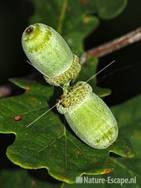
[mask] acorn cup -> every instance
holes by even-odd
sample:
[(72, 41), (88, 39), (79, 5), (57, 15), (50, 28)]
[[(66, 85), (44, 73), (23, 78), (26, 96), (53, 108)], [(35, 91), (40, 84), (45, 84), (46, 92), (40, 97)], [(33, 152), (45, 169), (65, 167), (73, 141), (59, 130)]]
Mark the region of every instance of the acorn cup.
[[(117, 123), (111, 111), (105, 103), (92, 90), (91, 86), (86, 82), (81, 81), (76, 83), (73, 87), (68, 87), (71, 80), (75, 80), (81, 70), (81, 66), (78, 57), (74, 54), (72, 52), (67, 44), (60, 34), (50, 27), (44, 24), (38, 23), (29, 26), (25, 30), (22, 36), (22, 45), (25, 53), (33, 66), (42, 73), (46, 81), (51, 84), (57, 86), (62, 86), (64, 94), (61, 97), (56, 105), (58, 112), (64, 115), (68, 123), (76, 135), (84, 142), (88, 145), (93, 148), (100, 149), (105, 149), (109, 147), (113, 142), (115, 142), (118, 136), (118, 128)], [(41, 118), (45, 114), (43, 114), (28, 125), (29, 126)]]
[(41, 23), (37, 23), (27, 27), (23, 33), (22, 38), (22, 45), (23, 49), (31, 64), (34, 67), (40, 72), (43, 74), (45, 79), (49, 84), (57, 86), (62, 85), (67, 85), (71, 80), (75, 80), (81, 69), (81, 64), (80, 66), (79, 58), (74, 54), (72, 52), (70, 48), (66, 42), (59, 33), (54, 30), (53, 28)]
[(69, 92), (62, 95), (57, 105), (57, 109), (59, 113), (64, 114), (65, 117), (68, 123), (76, 135), (83, 141), (88, 145), (94, 148), (99, 149), (105, 149), (109, 147), (117, 138), (118, 134), (118, 128), (117, 123), (111, 111), (108, 106), (104, 103), (102, 99), (92, 92), (92, 88), (91, 87), (88, 83), (84, 82), (77, 82), (70, 90)]

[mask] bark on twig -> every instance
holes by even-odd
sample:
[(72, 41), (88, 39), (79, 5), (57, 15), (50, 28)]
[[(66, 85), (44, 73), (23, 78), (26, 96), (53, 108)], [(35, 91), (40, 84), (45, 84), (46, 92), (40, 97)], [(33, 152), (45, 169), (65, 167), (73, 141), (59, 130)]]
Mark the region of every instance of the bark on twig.
[(89, 50), (84, 53), (86, 54), (83, 54), (83, 57), (90, 54), (91, 55), (98, 58), (105, 56), (122, 48), (132, 44), (141, 40), (141, 27), (138, 27), (138, 28), (118, 38), (108, 42), (99, 46)]
[(4, 86), (0, 86), (0, 98), (8, 96), (10, 96), (12, 92), (12, 88), (8, 85), (2, 85)]

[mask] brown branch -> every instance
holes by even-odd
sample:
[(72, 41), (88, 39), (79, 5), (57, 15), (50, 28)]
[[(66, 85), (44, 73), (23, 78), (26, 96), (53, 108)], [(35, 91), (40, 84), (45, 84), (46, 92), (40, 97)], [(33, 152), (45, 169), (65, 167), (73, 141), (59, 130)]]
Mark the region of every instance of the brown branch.
[(12, 92), (12, 88), (8, 85), (2, 85), (4, 86), (0, 86), (0, 98), (8, 96), (10, 96)]
[(101, 45), (95, 48), (89, 50), (84, 53), (83, 56), (84, 57), (88, 55), (91, 55), (98, 58), (105, 56), (122, 48), (139, 41), (140, 39), (141, 41), (141, 27), (140, 27), (135, 30), (128, 33), (118, 38)]

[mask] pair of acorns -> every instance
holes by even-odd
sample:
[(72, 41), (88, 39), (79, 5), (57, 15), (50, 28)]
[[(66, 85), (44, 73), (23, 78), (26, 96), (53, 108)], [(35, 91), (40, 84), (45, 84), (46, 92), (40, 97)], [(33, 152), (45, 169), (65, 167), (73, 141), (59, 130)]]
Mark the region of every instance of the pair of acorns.
[(81, 81), (76, 83), (73, 87), (69, 87), (71, 81), (76, 79), (81, 69), (81, 65), (78, 57), (74, 54), (72, 52), (70, 48), (61, 35), (52, 28), (44, 24), (36, 23), (26, 28), (22, 36), (22, 45), (25, 53), (31, 63), (36, 69), (42, 73), (45, 79), (49, 84), (62, 87), (64, 92), (57, 104), (57, 108), (58, 112), (64, 115), (68, 123), (76, 135), (83, 141), (90, 146), (97, 149), (104, 149), (108, 147), (117, 139), (118, 133), (118, 128), (116, 120), (108, 106), (104, 103), (102, 99), (93, 92), (91, 86), (86, 82)]

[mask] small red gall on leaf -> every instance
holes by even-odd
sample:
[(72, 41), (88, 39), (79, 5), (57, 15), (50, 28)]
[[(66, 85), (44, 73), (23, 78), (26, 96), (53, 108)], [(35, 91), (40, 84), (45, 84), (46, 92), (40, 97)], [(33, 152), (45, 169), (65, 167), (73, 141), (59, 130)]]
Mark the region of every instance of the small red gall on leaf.
[(22, 120), (22, 116), (20, 115), (16, 115), (14, 118), (15, 121), (19, 121)]
[(105, 169), (104, 172), (104, 174), (108, 174), (112, 172), (112, 170), (110, 169)]

